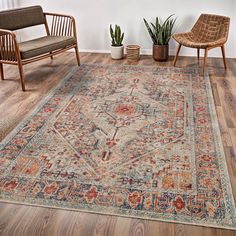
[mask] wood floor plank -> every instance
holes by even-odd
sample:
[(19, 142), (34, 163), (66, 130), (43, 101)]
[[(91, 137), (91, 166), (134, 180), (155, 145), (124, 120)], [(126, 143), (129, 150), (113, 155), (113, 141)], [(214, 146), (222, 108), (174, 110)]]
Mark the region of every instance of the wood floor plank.
[[(236, 231), (197, 226), (136, 219), (63, 210), (48, 208), (27, 206), (15, 204), (0, 203), (0, 236), (7, 236), (81, 236), (163, 236), (197, 236), (201, 235), (214, 236), (231, 236), (236, 235)], [(24, 69), (26, 76), (26, 92), (22, 92), (20, 88), (19, 75), (16, 67), (10, 66), (4, 66), (5, 72), (5, 80), (0, 82), (0, 141), (37, 105), (37, 103), (46, 96), (48, 92), (66, 76), (76, 64), (76, 59), (74, 53), (65, 53), (63, 57), (55, 57), (53, 61), (49, 59), (25, 66)], [(236, 199), (236, 88), (236, 59), (227, 59), (229, 69), (225, 72), (221, 58), (209, 58), (208, 63), (208, 68), (213, 91), (223, 144), (234, 196)], [(105, 54), (81, 53), (81, 63), (94, 64), (114, 64), (156, 66), (172, 66), (173, 57), (170, 57), (169, 61), (164, 63), (159, 63), (155, 61), (149, 56), (141, 56), (141, 61), (134, 63), (128, 63), (127, 60), (111, 60), (109, 54)], [(177, 66), (187, 66), (189, 67), (198, 65), (196, 58), (186, 57), (179, 57)]]

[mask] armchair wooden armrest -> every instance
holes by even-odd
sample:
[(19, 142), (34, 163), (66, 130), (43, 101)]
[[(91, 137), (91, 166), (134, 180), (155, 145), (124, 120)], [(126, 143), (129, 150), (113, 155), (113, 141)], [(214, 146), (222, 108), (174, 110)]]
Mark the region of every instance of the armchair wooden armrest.
[(9, 30), (1, 29), (0, 30), (0, 69), (1, 79), (4, 80), (3, 65), (3, 63), (9, 64), (18, 65), (20, 76), (21, 83), (22, 87), (22, 90), (25, 91), (24, 77), (23, 72), (22, 64), (20, 55), (19, 44), (18, 44), (16, 36), (14, 32)]
[(48, 24), (48, 22), (46, 28), (48, 35), (55, 36), (73, 36), (76, 38), (77, 38), (75, 20), (73, 16), (55, 13), (49, 13), (45, 12), (44, 14), (46, 18), (50, 20), (50, 30)]
[(11, 64), (15, 64), (19, 56), (19, 49), (18, 44), (15, 33), (13, 31), (2, 29), (0, 29), (0, 59), (2, 62)]

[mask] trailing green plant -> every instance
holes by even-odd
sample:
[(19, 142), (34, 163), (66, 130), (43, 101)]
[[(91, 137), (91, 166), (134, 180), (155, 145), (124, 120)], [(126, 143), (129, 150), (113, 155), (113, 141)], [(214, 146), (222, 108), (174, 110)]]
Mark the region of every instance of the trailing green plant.
[(163, 24), (161, 22), (159, 18), (157, 16), (155, 23), (150, 22), (150, 25), (144, 17), (143, 19), (149, 34), (152, 40), (154, 45), (168, 45), (170, 39), (172, 35), (173, 28), (175, 24), (176, 20), (176, 18), (173, 18), (174, 13), (165, 20)]
[(112, 40), (112, 44), (111, 45), (116, 47), (123, 46), (122, 42), (123, 42), (124, 37), (124, 33), (121, 33), (121, 29), (120, 26), (116, 25), (115, 24), (115, 28), (114, 31), (111, 24), (110, 27), (110, 35)]

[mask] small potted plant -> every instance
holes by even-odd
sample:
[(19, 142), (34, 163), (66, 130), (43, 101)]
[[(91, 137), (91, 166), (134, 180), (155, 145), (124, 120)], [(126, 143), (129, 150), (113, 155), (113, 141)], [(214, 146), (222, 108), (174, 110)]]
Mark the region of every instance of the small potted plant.
[(164, 21), (163, 25), (158, 17), (156, 17), (156, 22), (154, 23), (151, 22), (150, 24), (145, 20), (147, 19), (143, 19), (149, 34), (153, 42), (153, 56), (154, 60), (161, 61), (166, 61), (168, 60), (169, 52), (169, 42), (171, 38), (174, 25), (176, 21), (176, 18), (173, 18), (173, 15), (171, 15)]
[(111, 55), (112, 59), (122, 59), (124, 54), (124, 47), (122, 43), (124, 38), (124, 33), (121, 32), (121, 30), (120, 26), (116, 25), (114, 31), (111, 24), (110, 26), (110, 30), (111, 42)]

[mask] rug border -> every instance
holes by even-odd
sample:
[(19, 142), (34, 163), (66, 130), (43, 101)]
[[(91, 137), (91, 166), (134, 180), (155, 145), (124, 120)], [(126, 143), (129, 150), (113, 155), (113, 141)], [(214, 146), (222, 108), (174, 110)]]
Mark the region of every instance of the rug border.
[(148, 220), (156, 222), (156, 221), (159, 222), (170, 223), (194, 226), (208, 228), (220, 229), (236, 231), (236, 228), (231, 227), (217, 226), (213, 224), (204, 225), (199, 223), (192, 223), (183, 221), (171, 220), (162, 219), (156, 218), (158, 219), (147, 217), (143, 217), (131, 215), (127, 215), (112, 213), (108, 213), (91, 210), (86, 210), (75, 208), (60, 207), (56, 206), (43, 205), (31, 203), (17, 202), (18, 201), (4, 200), (0, 199), (0, 203), (9, 204), (13, 204), (25, 206), (38, 207), (47, 208), (57, 210), (63, 210), (75, 212), (79, 212), (93, 214), (102, 215), (113, 216), (118, 217), (135, 219)]
[(49, 101), (49, 99), (53, 96), (55, 91), (61, 87), (69, 78), (71, 78), (76, 70), (78, 66), (74, 66), (70, 72), (65, 75), (65, 76), (56, 86), (49, 90), (49, 91), (45, 97), (41, 98), (41, 99), (35, 106), (32, 110), (28, 112), (25, 116), (16, 126), (13, 130), (0, 141), (0, 149), (4, 147), (10, 140), (13, 136), (14, 137), (20, 128), (26, 124), (28, 120), (34, 116), (36, 112), (37, 112), (42, 108), (45, 103)]
[[(225, 185), (222, 185), (223, 189), (225, 189), (227, 193), (231, 193), (231, 195), (228, 195), (228, 200), (230, 200), (231, 206), (232, 218), (233, 216), (236, 220), (236, 215), (235, 202), (232, 189), (232, 185), (228, 170), (227, 162), (221, 135), (218, 118), (216, 110), (216, 106), (215, 103), (212, 89), (208, 72), (207, 71), (205, 79), (207, 88), (208, 102), (208, 104), (209, 110), (213, 113), (209, 113), (211, 114), (212, 126), (214, 138), (215, 142), (219, 145), (216, 145), (217, 154), (221, 154), (219, 155), (218, 155), (220, 175), (221, 175), (221, 180), (225, 179)], [(234, 231), (235, 229), (236, 231), (236, 225), (235, 227)]]
[[(226, 181), (226, 185), (222, 187), (227, 190), (226, 193), (231, 192), (232, 194), (227, 197), (231, 201), (233, 210), (233, 216), (235, 217), (236, 213), (235, 208), (235, 203), (231, 183), (228, 170), (227, 164), (220, 132), (219, 123), (213, 96), (210, 80), (208, 73), (206, 73), (205, 78), (207, 88), (208, 102), (211, 113), (212, 127), (216, 133), (214, 133), (214, 138), (218, 145), (218, 150), (221, 155), (218, 159), (219, 159), (222, 168), (218, 168), (220, 169), (221, 178)], [(178, 224), (191, 225), (195, 226), (215, 228), (217, 229), (236, 230), (236, 225), (235, 227), (225, 226), (220, 226), (208, 223), (204, 225), (200, 223), (195, 223), (183, 221), (146, 217), (142, 217), (133, 215), (126, 215), (115, 213), (103, 212), (85, 209), (70, 208), (66, 207), (61, 207), (53, 205), (43, 205), (25, 202), (14, 201), (7, 199), (0, 199), (0, 203), (13, 204), (17, 204), (27, 206), (50, 208), (61, 210), (65, 210), (95, 214), (115, 216), (119, 217), (140, 219), (147, 220), (173, 223)], [(98, 64), (83, 64), (79, 67), (75, 65), (56, 86), (51, 89), (45, 97), (35, 105), (35, 108), (30, 111), (20, 122), (0, 143), (0, 149), (4, 147), (19, 130), (20, 128), (24, 126), (26, 122), (38, 112), (49, 99), (53, 96), (55, 91), (61, 87), (69, 78), (71, 78), (77, 69), (84, 66), (109, 66), (116, 67), (114, 66), (123, 67), (133, 67), (154, 68), (154, 66), (134, 65), (127, 65), (105, 64)], [(160, 67), (160, 66), (156, 68), (172, 68), (168, 66)], [(196, 70), (196, 68), (192, 68), (188, 67), (189, 70)], [(176, 67), (175, 69), (181, 70), (181, 67)], [(218, 139), (215, 139), (216, 135)]]

